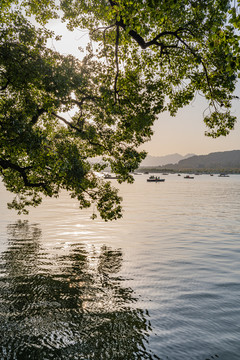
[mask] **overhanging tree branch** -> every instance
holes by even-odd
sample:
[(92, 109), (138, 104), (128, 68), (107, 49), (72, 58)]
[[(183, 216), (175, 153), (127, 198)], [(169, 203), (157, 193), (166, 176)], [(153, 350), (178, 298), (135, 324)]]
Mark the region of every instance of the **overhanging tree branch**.
[(17, 171), (21, 176), (24, 182), (24, 185), (27, 187), (37, 188), (41, 187), (47, 190), (47, 187), (45, 182), (40, 182), (34, 183), (30, 181), (29, 180), (26, 171), (31, 169), (32, 167), (30, 166), (26, 167), (22, 167), (7, 160), (0, 158), (0, 166), (5, 170), (7, 169), (11, 169)]
[[(162, 42), (159, 42), (158, 40), (167, 36), (170, 35), (174, 37), (180, 32), (185, 30), (182, 28), (180, 28), (175, 31), (164, 31), (160, 33), (151, 40), (147, 42), (143, 39), (143, 37), (138, 34), (135, 30), (130, 30), (128, 33), (140, 46), (142, 49), (146, 49), (151, 46), (155, 45), (162, 48), (173, 47), (178, 47), (175, 45), (167, 45)], [(121, 21), (116, 21), (116, 25), (121, 27), (122, 29), (126, 31), (127, 28), (122, 19), (119, 20)]]
[(55, 117), (62, 121), (63, 122), (72, 129), (77, 130), (75, 131), (81, 132), (81, 129), (75, 126), (70, 122), (61, 116), (57, 114), (54, 112), (50, 113)]
[[(146, 49), (154, 45), (160, 47), (160, 57), (164, 53), (164, 49), (171, 48), (175, 48), (183, 50), (183, 48), (178, 46), (178, 42), (182, 43), (191, 53), (195, 58), (199, 58), (204, 70), (205, 75), (208, 86), (211, 96), (214, 107), (216, 111), (216, 106), (214, 101), (213, 90), (210, 81), (207, 68), (201, 56), (194, 51), (187, 43), (186, 41), (182, 39), (179, 35), (182, 32), (189, 32), (193, 37), (192, 31), (185, 27), (180, 27), (175, 31), (162, 31), (151, 40), (146, 42), (143, 37), (138, 34), (135, 30), (129, 30), (128, 33), (139, 45), (142, 49)], [(175, 44), (168, 45), (158, 40), (167, 36), (175, 37), (179, 41)], [(120, 16), (120, 20), (116, 21), (117, 31), (119, 31), (120, 26), (125, 32), (127, 29), (127, 27), (123, 20), (122, 16)], [(111, 6), (118, 6), (113, 0), (109, 0)], [(118, 74), (118, 62), (116, 56), (117, 72)], [(116, 80), (117, 74), (115, 80), (115, 95), (116, 93)], [(116, 49), (118, 45), (118, 44), (116, 39)], [(116, 50), (115, 51), (115, 57), (116, 55)]]
[(100, 143), (94, 142), (88, 137), (86, 137), (86, 135), (86, 133), (81, 129), (75, 126), (70, 122), (61, 116), (53, 112), (51, 114), (63, 122), (72, 129), (77, 131), (78, 133), (82, 133), (87, 139), (90, 145), (97, 147), (101, 147), (105, 150), (109, 150), (106, 146)]

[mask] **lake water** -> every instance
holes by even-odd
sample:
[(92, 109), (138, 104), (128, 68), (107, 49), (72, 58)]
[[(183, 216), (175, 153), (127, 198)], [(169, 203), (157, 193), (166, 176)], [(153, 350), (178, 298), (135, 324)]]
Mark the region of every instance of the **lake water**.
[(5, 209), (9, 195), (1, 185), (0, 229), (0, 359), (23, 359), (130, 360), (134, 359), (193, 360), (217, 359), (224, 360), (240, 360), (240, 176), (235, 175), (225, 178), (203, 175), (188, 180), (176, 175), (167, 175), (165, 183), (146, 183), (147, 175), (138, 175), (133, 185), (124, 184), (118, 185), (124, 198), (124, 218), (118, 221), (108, 222), (90, 219), (91, 211), (79, 210), (77, 203), (64, 193), (59, 199), (46, 199), (40, 207), (32, 210), (29, 216), (18, 217), (15, 212)]

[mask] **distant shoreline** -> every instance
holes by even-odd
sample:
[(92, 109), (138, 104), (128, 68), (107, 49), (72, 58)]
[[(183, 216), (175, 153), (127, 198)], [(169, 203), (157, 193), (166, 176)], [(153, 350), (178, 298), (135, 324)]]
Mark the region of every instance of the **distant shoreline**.
[(196, 169), (191, 168), (181, 169), (175, 169), (160, 167), (139, 167), (137, 171), (141, 173), (165, 173), (176, 174), (180, 173), (184, 174), (188, 173), (189, 174), (218, 174), (223, 173), (232, 174), (236, 174), (236, 175), (240, 174), (240, 169), (234, 169), (236, 168), (231, 169), (227, 169), (219, 168), (220, 169), (212, 168), (200, 169), (194, 168)]

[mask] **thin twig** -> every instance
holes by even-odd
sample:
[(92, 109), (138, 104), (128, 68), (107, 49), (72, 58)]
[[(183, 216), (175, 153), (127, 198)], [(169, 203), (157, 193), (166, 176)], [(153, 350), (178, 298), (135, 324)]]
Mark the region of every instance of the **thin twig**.
[(116, 72), (114, 84), (115, 101), (116, 104), (118, 91), (117, 88), (117, 84), (119, 73), (119, 65), (118, 54), (119, 38), (120, 33), (119, 32), (119, 26), (117, 25), (116, 33), (116, 37), (115, 54), (116, 68)]
[[(211, 97), (213, 102), (213, 105), (216, 111), (217, 111), (215, 103), (213, 100), (214, 98), (212, 89), (209, 78), (207, 68), (203, 61), (202, 57), (200, 56), (201, 65), (203, 66), (204, 71), (206, 78), (209, 90), (210, 90)], [(186, 42), (177, 35), (176, 36), (181, 43), (184, 44), (187, 49), (192, 53), (194, 57), (199, 57), (199, 56)]]

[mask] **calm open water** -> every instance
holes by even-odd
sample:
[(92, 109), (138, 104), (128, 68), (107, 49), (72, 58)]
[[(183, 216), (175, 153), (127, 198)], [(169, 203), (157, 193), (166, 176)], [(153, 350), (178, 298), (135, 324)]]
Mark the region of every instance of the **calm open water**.
[(64, 194), (58, 199), (48, 199), (38, 208), (32, 210), (29, 216), (18, 217), (15, 212), (5, 209), (9, 195), (1, 185), (0, 225), (0, 359), (23, 359), (130, 360), (134, 359), (191, 360), (217, 359), (222, 360), (240, 360), (240, 176), (233, 175), (228, 178), (220, 178), (216, 176), (202, 175), (188, 180), (176, 175), (167, 175), (165, 183), (146, 183), (147, 175), (138, 175), (133, 185), (123, 184), (119, 187), (124, 198), (124, 218), (118, 221), (105, 223), (99, 219), (90, 220), (91, 211), (79, 210), (77, 203)]

